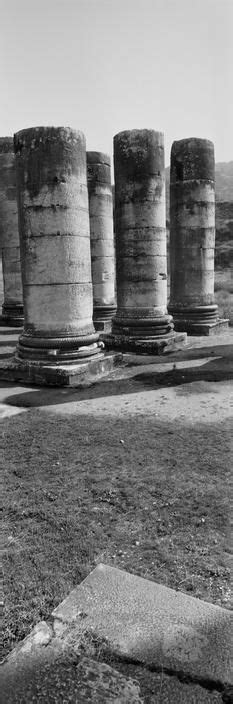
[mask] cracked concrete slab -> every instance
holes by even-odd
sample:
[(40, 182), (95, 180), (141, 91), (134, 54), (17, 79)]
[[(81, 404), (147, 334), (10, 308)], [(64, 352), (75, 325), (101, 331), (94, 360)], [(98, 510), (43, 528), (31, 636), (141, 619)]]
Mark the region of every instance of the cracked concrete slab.
[(229, 611), (219, 607), (118, 569), (100, 563), (88, 576), (53, 612), (53, 618), (67, 625), (75, 622), (77, 628), (93, 631), (97, 637), (106, 639), (112, 652), (128, 660), (145, 664), (156, 669), (162, 669), (168, 673), (181, 673), (196, 681), (203, 683), (215, 683), (220, 686), (231, 681), (229, 649), (232, 617)]

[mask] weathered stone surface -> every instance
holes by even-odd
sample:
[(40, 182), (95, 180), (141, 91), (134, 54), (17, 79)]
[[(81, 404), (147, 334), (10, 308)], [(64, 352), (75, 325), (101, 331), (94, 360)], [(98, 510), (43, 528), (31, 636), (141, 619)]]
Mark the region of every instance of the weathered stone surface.
[(183, 349), (187, 343), (187, 333), (174, 333), (169, 336), (153, 337), (143, 339), (143, 337), (140, 339), (131, 336), (122, 330), (122, 335), (110, 334), (106, 331), (103, 337), (106, 349), (112, 350), (110, 349), (120, 350), (123, 352), (132, 352), (136, 354), (159, 355), (167, 354), (173, 352)]
[(7, 662), (12, 664), (16, 663), (21, 659), (25, 657), (33, 656), (37, 650), (47, 646), (51, 641), (53, 637), (53, 631), (50, 625), (45, 621), (41, 621), (32, 629), (31, 633), (10, 652), (7, 658)]
[(214, 691), (210, 691), (196, 684), (191, 683), (187, 684), (184, 682), (180, 682), (176, 677), (168, 677), (163, 672), (160, 678), (160, 682), (156, 688), (155, 694), (153, 694), (153, 699), (150, 701), (160, 704), (222, 704), (222, 696), (220, 692)]
[(93, 319), (96, 330), (105, 329), (105, 323), (111, 322), (112, 317), (116, 309), (115, 294), (115, 259), (114, 244), (113, 221), (113, 209), (111, 179), (111, 164), (109, 156), (100, 152), (87, 152), (87, 173), (88, 183), (89, 205), (91, 248), (92, 277), (93, 291)]
[(217, 306), (214, 299), (214, 261), (215, 239), (215, 178), (214, 145), (209, 140), (191, 138), (178, 141), (173, 143), (171, 153), (170, 186), (170, 244), (171, 278), (169, 312), (174, 316), (175, 329), (199, 335), (201, 331), (197, 325), (214, 325), (217, 320)]
[(209, 690), (195, 683), (191, 682), (180, 681), (177, 677), (167, 675), (164, 671), (158, 672), (152, 671), (145, 667), (138, 665), (120, 662), (113, 659), (111, 663), (112, 667), (117, 667), (126, 676), (137, 680), (140, 686), (141, 696), (145, 703), (162, 704), (222, 704), (222, 693), (215, 690)]
[(185, 318), (185, 314), (184, 312), (181, 322), (177, 318), (176, 323), (176, 331), (183, 330), (185, 325), (186, 332), (191, 335), (204, 336), (216, 336), (221, 333), (223, 334), (227, 332), (229, 325), (229, 319), (224, 319), (218, 318), (215, 322), (211, 323), (205, 323), (190, 321), (187, 312), (187, 319)]
[(137, 683), (127, 679), (118, 672), (106, 664), (85, 658), (83, 658), (77, 668), (77, 676), (79, 681), (78, 688), (79, 701), (88, 702), (108, 702), (115, 701), (125, 703), (130, 702), (134, 703), (142, 701), (139, 695), (139, 687)]
[(121, 704), (139, 704), (143, 702), (141, 698), (139, 685), (131, 679), (125, 677), (110, 666), (86, 657), (77, 664), (77, 660), (65, 655), (46, 661), (36, 661), (25, 663), (22, 668), (5, 667), (2, 674), (2, 693), (4, 704), (30, 704), (34, 702), (41, 702), (61, 704), (68, 702), (83, 704), (93, 703), (98, 704), (114, 702)]
[(23, 300), (21, 270), (17, 204), (16, 191), (16, 174), (13, 141), (11, 137), (0, 138), (0, 241), (2, 249), (2, 263), (4, 294), (4, 300), (2, 308), (2, 317), (0, 320), (0, 324), (21, 326), (23, 321)]
[(93, 304), (91, 273), (90, 232), (89, 222), (85, 138), (82, 133), (64, 127), (38, 127), (18, 132), (14, 138), (16, 161), (20, 237), (21, 241), (23, 289), (25, 316), (24, 332), (19, 339), (17, 354), (20, 359), (49, 361), (50, 354), (55, 356), (57, 363), (75, 362), (90, 355), (101, 354), (97, 345), (98, 335), (94, 329), (92, 318)]
[(172, 319), (167, 312), (167, 270), (166, 247), (164, 143), (163, 134), (152, 130), (133, 130), (119, 133), (114, 138), (115, 203), (116, 268), (117, 272), (117, 311), (113, 323), (113, 335), (127, 335), (138, 339), (170, 335), (173, 328)]
[(50, 364), (39, 362), (20, 361), (15, 358), (8, 355), (6, 359), (0, 358), (0, 380), (13, 381), (21, 382), (25, 384), (40, 386), (48, 386), (61, 387), (65, 386), (76, 387), (82, 387), (95, 381), (114, 369), (115, 366), (122, 363), (122, 353), (110, 353), (96, 355), (92, 359), (80, 361), (80, 364)]
[(181, 673), (199, 681), (224, 684), (231, 681), (229, 648), (230, 644), (231, 620), (230, 612), (221, 608), (179, 592), (112, 567), (100, 564), (53, 612), (53, 617), (66, 623), (79, 622), (79, 612), (85, 613), (85, 629), (91, 628), (99, 637), (106, 638), (112, 651), (132, 660), (175, 673)]

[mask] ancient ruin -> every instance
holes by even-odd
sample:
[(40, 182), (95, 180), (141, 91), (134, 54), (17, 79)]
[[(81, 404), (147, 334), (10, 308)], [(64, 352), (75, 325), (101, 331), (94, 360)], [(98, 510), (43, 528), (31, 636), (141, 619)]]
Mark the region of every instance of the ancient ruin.
[(102, 354), (98, 346), (98, 333), (95, 332), (92, 319), (93, 302), (91, 274), (90, 237), (86, 164), (86, 148), (84, 135), (69, 128), (39, 127), (20, 131), (14, 137), (18, 186), (19, 225), (21, 242), (23, 290), (25, 315), (24, 330), (20, 336), (17, 351), (18, 358), (53, 363), (74, 362)]
[(109, 156), (100, 152), (87, 152), (87, 172), (88, 182), (89, 204), (91, 251), (92, 281), (93, 287), (93, 320), (96, 330), (111, 332), (111, 321), (116, 309), (115, 294), (115, 259), (114, 244), (113, 221), (113, 210), (111, 180), (111, 162)]
[[(171, 300), (167, 307), (167, 258), (165, 192), (164, 143), (163, 133), (145, 129), (120, 132), (114, 138), (114, 160), (115, 186), (114, 233), (110, 157), (101, 152), (87, 152), (84, 134), (65, 127), (38, 127), (19, 131), (14, 138), (15, 159), (11, 139), (1, 140), (1, 157), (3, 257), (5, 296), (3, 308), (5, 318), (22, 321), (22, 306), (20, 302), (19, 285), (21, 281), (18, 236), (19, 229), (22, 266), (24, 327), (18, 341), (15, 359), (17, 363), (55, 367), (102, 360), (95, 370), (96, 375), (110, 369), (112, 362), (104, 356), (103, 348), (157, 354), (182, 348), (187, 338), (187, 333), (204, 335), (228, 325), (228, 320), (219, 320), (214, 294), (215, 213), (214, 146), (209, 140), (191, 138), (173, 143), (171, 154), (170, 197), (171, 223), (170, 247), (171, 261)], [(15, 189), (15, 170), (17, 179), (18, 222)], [(54, 383), (50, 375), (43, 377), (43, 383)], [(18, 366), (14, 373), (12, 378), (18, 379)], [(116, 251), (116, 283), (115, 266), (114, 235)], [(72, 385), (76, 381), (72, 371)], [(55, 382), (61, 384), (61, 376)]]
[(172, 317), (167, 313), (167, 263), (166, 242), (164, 140), (162, 133), (151, 130), (133, 130), (119, 133), (114, 138), (115, 205), (116, 267), (117, 289), (117, 311), (113, 323), (113, 331), (112, 342), (113, 346), (133, 349), (139, 340), (148, 349), (156, 350), (156, 345), (160, 346), (161, 340), (174, 338)]
[(21, 326), (23, 323), (23, 299), (21, 273), (20, 254), (18, 223), (18, 217), (16, 191), (16, 181), (15, 160), (13, 142), (12, 137), (2, 137), (0, 140), (0, 241), (2, 244), (2, 262), (3, 270), (4, 300), (2, 308), (2, 315), (0, 322), (2, 325), (13, 326)]
[(173, 142), (171, 153), (170, 188), (170, 260), (171, 271), (169, 311), (173, 316), (176, 329), (193, 334), (207, 334), (220, 325), (227, 325), (227, 321), (219, 321), (218, 314), (218, 308), (214, 299), (214, 259), (215, 237), (215, 173), (214, 144), (208, 140), (192, 138)]

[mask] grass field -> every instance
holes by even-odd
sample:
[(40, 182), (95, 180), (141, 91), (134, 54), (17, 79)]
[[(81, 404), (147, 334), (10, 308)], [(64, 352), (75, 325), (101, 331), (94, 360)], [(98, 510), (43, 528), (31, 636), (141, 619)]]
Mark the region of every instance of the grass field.
[[(232, 430), (225, 422), (208, 426), (197, 424), (186, 418), (183, 422), (163, 422), (153, 415), (127, 414), (122, 417), (95, 417), (90, 414), (61, 418), (35, 410), (0, 422), (1, 455), (3, 459), (4, 569), (5, 581), (4, 654), (26, 635), (38, 620), (49, 617), (52, 610), (71, 589), (84, 578), (98, 562), (103, 561), (226, 607), (230, 605), (229, 568), (225, 551), (228, 527), (228, 478), (231, 467), (229, 444)], [(229, 272), (216, 272), (216, 293), (221, 315), (230, 315), (232, 320), (232, 281)]]
[(8, 652), (31, 628), (38, 620), (48, 618), (55, 605), (101, 561), (227, 607), (230, 599), (229, 570), (225, 554), (228, 526), (228, 480), (231, 462), (229, 449), (230, 429), (226, 423), (208, 426), (177, 422), (165, 423), (154, 417), (125, 415), (122, 419), (81, 415), (62, 418), (33, 409), (14, 418), (6, 419), (2, 425), (1, 443), (4, 454), (4, 478), (3, 482), (5, 605), (4, 652)]
[(215, 298), (217, 305), (218, 303), (220, 317), (227, 318), (229, 319), (231, 325), (233, 325), (233, 273), (231, 269), (226, 269), (221, 271), (217, 270), (215, 273)]

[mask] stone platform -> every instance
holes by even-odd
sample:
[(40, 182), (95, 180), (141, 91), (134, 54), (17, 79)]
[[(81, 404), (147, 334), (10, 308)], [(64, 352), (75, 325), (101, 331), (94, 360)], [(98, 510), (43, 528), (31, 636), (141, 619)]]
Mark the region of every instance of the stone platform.
[(49, 364), (47, 365), (40, 362), (34, 362), (20, 361), (14, 357), (20, 329), (4, 327), (0, 329), (0, 381), (6, 381), (10, 382), (14, 381), (28, 385), (63, 387), (82, 387), (98, 379), (112, 371), (116, 366), (122, 364), (123, 355), (119, 353), (101, 353), (95, 357), (83, 361), (76, 364)]
[(215, 322), (207, 324), (205, 323), (196, 323), (188, 321), (179, 322), (175, 322), (175, 330), (179, 332), (185, 331), (187, 333), (192, 336), (215, 336), (221, 333), (223, 334), (228, 331), (229, 323), (229, 319), (220, 319)]
[(106, 348), (110, 350), (116, 349), (125, 352), (132, 352), (137, 354), (160, 355), (171, 353), (183, 349), (187, 343), (187, 333), (183, 332), (181, 333), (175, 333), (168, 336), (151, 338), (139, 339), (129, 335), (107, 334), (101, 335), (101, 338), (104, 342)]
[(16, 381), (25, 384), (41, 386), (45, 386), (62, 387), (66, 386), (73, 387), (82, 387), (102, 377), (114, 369), (114, 367), (122, 362), (122, 354), (107, 353), (99, 356), (99, 358), (77, 364), (63, 365), (49, 365), (33, 362), (21, 362), (12, 357), (0, 360), (0, 380), (11, 381)]

